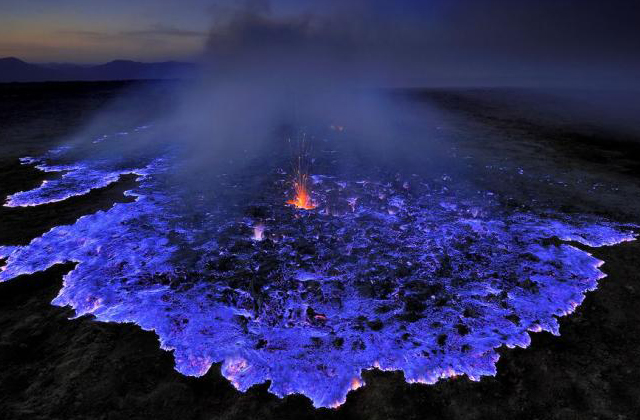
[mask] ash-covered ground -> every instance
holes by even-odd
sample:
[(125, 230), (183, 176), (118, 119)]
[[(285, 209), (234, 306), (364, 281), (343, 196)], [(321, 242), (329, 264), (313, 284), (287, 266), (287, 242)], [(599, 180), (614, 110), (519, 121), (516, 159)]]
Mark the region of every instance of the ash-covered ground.
[[(370, 154), (365, 141), (349, 139), (349, 131), (310, 127), (313, 162), (309, 184), (316, 208), (302, 211), (285, 204), (292, 194), (285, 142), (276, 134), (273, 145), (239, 174), (211, 176), (206, 190), (182, 188), (167, 174), (175, 149), (158, 156), (82, 160), (65, 158), (56, 141), (86, 119), (75, 110), (96, 108), (125, 87), (96, 84), (11, 86), (3, 88), (3, 111), (10, 123), (2, 130), (3, 192), (9, 198), (2, 210), (2, 316), (2, 403), (7, 418), (175, 418), (320, 417), (393, 418), (632, 418), (637, 408), (637, 354), (635, 242), (609, 246), (632, 239), (637, 219), (637, 139), (632, 129), (594, 123), (585, 113), (559, 112), (544, 101), (564, 102), (549, 93), (518, 91), (404, 91), (419, 113), (423, 105), (438, 106), (443, 117), (427, 135), (446, 145), (417, 156), (421, 139), (409, 137), (384, 154)], [(111, 128), (108, 135), (91, 140), (92, 148), (148, 129), (144, 121), (128, 122), (131, 127)], [(40, 140), (54, 120), (64, 124), (48, 140)], [(286, 135), (296, 138), (303, 131), (296, 127)], [(162, 88), (155, 85), (148, 94), (161, 95)], [(342, 404), (337, 410), (311, 408)]]

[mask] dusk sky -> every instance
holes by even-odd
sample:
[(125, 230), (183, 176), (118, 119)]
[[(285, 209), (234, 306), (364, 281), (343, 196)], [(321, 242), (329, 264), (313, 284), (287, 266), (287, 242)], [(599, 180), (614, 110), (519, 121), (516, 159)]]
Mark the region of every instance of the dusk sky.
[[(340, 17), (343, 26), (360, 27), (378, 25), (382, 35), (390, 29), (412, 34), (413, 40), (402, 40), (402, 44), (413, 44), (413, 53), (422, 67), (427, 62), (431, 73), (450, 74), (471, 70), (480, 77), (528, 77), (534, 72), (538, 78), (561, 77), (564, 72), (582, 71), (577, 77), (605, 79), (627, 78), (640, 68), (640, 13), (633, 0), (598, 1), (594, 0), (410, 0), (386, 1), (380, 0), (340, 2), (335, 0), (274, 0), (270, 2), (255, 0), (247, 3), (269, 15), (275, 21), (330, 14)], [(244, 2), (201, 0), (119, 0), (103, 1), (81, 0), (0, 0), (0, 56), (14, 56), (30, 62), (56, 62), (97, 63), (117, 59), (148, 61), (173, 60), (195, 60), (202, 52), (211, 32), (231, 10)]]
[[(233, 3), (208, 0), (115, 0), (103, 1), (81, 0), (0, 0), (0, 56), (15, 56), (28, 61), (39, 62), (77, 62), (92, 63), (124, 58), (143, 61), (171, 59), (190, 59), (201, 51), (208, 33), (218, 16)], [(309, 8), (314, 2), (307, 0), (279, 0), (270, 5), (275, 14), (297, 13)]]

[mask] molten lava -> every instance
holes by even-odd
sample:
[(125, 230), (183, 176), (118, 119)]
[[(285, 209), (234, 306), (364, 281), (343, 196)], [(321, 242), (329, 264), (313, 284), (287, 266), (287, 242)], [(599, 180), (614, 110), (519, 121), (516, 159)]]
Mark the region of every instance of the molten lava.
[(307, 186), (308, 182), (307, 175), (305, 174), (299, 174), (294, 184), (294, 188), (296, 193), (294, 200), (288, 200), (286, 204), (294, 205), (295, 207), (300, 209), (311, 210), (316, 208), (316, 206), (312, 199), (311, 200), (310, 192)]
[[(317, 207), (311, 198), (309, 183), (309, 170), (311, 161), (310, 157), (309, 148), (305, 132), (297, 139), (293, 153), (293, 172), (295, 175), (293, 182), (295, 193), (295, 198), (286, 202), (287, 204), (292, 205), (299, 209), (311, 210)], [(291, 138), (289, 142), (291, 146)]]

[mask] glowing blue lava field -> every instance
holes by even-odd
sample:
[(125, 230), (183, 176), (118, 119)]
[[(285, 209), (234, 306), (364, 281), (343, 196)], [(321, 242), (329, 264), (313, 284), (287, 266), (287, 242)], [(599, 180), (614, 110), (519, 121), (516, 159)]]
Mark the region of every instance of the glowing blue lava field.
[[(366, 369), (401, 370), (409, 382), (434, 383), (442, 378), (465, 375), (474, 380), (496, 373), (497, 347), (528, 347), (531, 333), (543, 331), (559, 334), (557, 318), (572, 313), (604, 276), (599, 268), (603, 263), (584, 248), (608, 246), (634, 239), (633, 227), (587, 214), (563, 214), (553, 209), (506, 207), (498, 194), (476, 188), (444, 173), (431, 176), (370, 171), (366, 176), (351, 179), (331, 170), (330, 163), (310, 172), (309, 187), (316, 207), (307, 211), (285, 204), (292, 193), (287, 158), (262, 164), (259, 170), (232, 177), (224, 173), (212, 178), (210, 190), (191, 191), (172, 176), (180, 158), (174, 150), (124, 161), (116, 156), (73, 158), (73, 146), (24, 159), (22, 163), (61, 175), (35, 189), (10, 195), (4, 206), (38, 206), (84, 194), (117, 181), (121, 175), (136, 174), (137, 186), (126, 193), (136, 201), (115, 204), (111, 209), (84, 216), (71, 225), (57, 226), (24, 246), (0, 246), (1, 282), (66, 262), (76, 263), (52, 304), (73, 307), (77, 316), (90, 314), (102, 322), (133, 323), (158, 334), (162, 348), (173, 351), (176, 370), (186, 375), (203, 376), (214, 363), (222, 362), (222, 374), (240, 390), (271, 380), (270, 391), (279, 396), (299, 393), (308, 396), (318, 408), (342, 405), (348, 392), (365, 384), (360, 373)], [(326, 141), (316, 154), (328, 152), (339, 161), (341, 151)], [(244, 191), (240, 200), (227, 191)], [(257, 187), (246, 180), (259, 176)]]

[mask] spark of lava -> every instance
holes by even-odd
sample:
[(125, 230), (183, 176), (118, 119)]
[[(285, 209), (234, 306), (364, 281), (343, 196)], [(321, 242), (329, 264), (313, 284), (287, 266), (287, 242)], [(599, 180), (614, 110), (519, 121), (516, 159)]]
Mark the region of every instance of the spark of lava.
[(294, 187), (296, 195), (294, 199), (286, 201), (288, 205), (293, 205), (297, 208), (302, 209), (311, 210), (317, 207), (311, 198), (308, 186), (308, 174), (298, 173), (294, 182)]
[[(310, 157), (309, 159), (308, 145), (306, 139), (304, 132), (295, 145), (293, 170), (294, 176), (293, 183), (295, 194), (294, 199), (286, 201), (286, 204), (294, 206), (299, 209), (310, 210), (315, 209), (317, 206), (311, 198), (311, 194), (309, 177)], [(291, 139), (289, 141), (291, 145)]]

